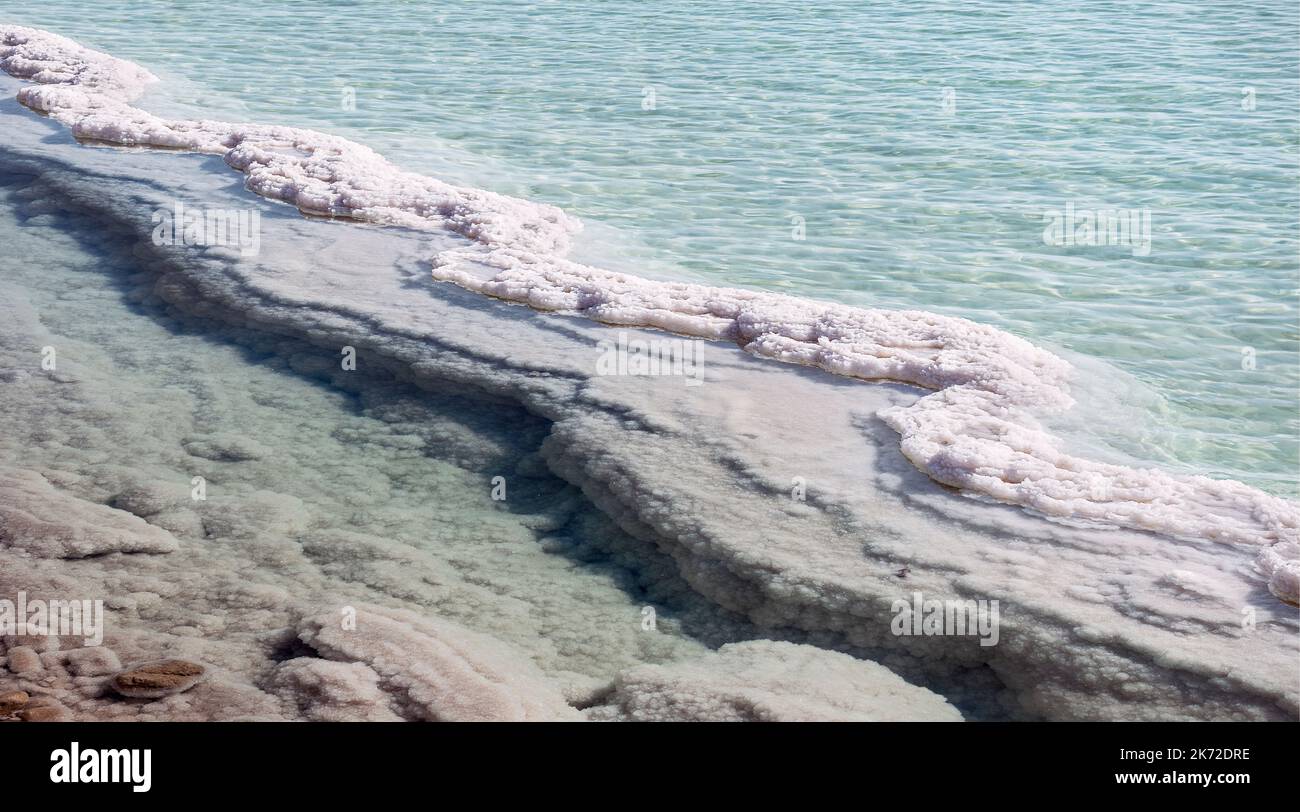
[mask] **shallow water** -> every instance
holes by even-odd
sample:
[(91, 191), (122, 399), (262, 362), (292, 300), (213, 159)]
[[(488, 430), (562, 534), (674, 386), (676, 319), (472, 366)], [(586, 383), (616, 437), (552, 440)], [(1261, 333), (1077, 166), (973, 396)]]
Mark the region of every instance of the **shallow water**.
[[(31, 362), (51, 350), (53, 390), (42, 396), (25, 388), (26, 373), (5, 380), (0, 459), (59, 476), (78, 495), (125, 509), (141, 487), (174, 494), (174, 508), (147, 516), (187, 543), (167, 579), (206, 576), (221, 584), (235, 577), (247, 585), (288, 584), (296, 602), (337, 602), (341, 596), (416, 610), (510, 642), (568, 690), (581, 694), (622, 666), (671, 661), (747, 635), (748, 625), (692, 595), (661, 555), (632, 541), (574, 488), (551, 475), (538, 452), (550, 424), (512, 402), (443, 384), (436, 392), (404, 383), (363, 356), (359, 369), (345, 371), (336, 352), (292, 338), (185, 316), (159, 299), (136, 235), (107, 227), (24, 168), (0, 162), (0, 243), (7, 247), (0, 302), (17, 334), (2, 343), (9, 370), (33, 368)], [(247, 609), (233, 611), (211, 579), (169, 599), (161, 625), (184, 637), (187, 612), (209, 619), (191, 633), (217, 645), (241, 641), (246, 655), (262, 647), (242, 635)], [(122, 561), (105, 567), (142, 578), (154, 571), (147, 563)], [(38, 330), (11, 322), (18, 309), (38, 316)], [(185, 498), (195, 476), (203, 478), (204, 499)], [(656, 634), (641, 628), (647, 608), (656, 614)]]
[[(1008, 4), (768, 4), (739, 13), (729, 5), (438, 4), (261, 4), (258, 14), (226, 19), (203, 3), (122, 2), (107, 20), (55, 1), (36, 8), (0, 2), (0, 18), (45, 27), (146, 66), (162, 78), (143, 106), (172, 114), (299, 124), (350, 136), (419, 171), (561, 206), (589, 226), (577, 256), (641, 274), (772, 289), (857, 304), (915, 307), (970, 317), (1113, 366), (1081, 365), (1079, 410), (1058, 423), (1074, 446), (1241, 481), (1295, 496), (1300, 348), (1296, 327), (1297, 52), (1294, 37), (1300, 12), (1288, 2), (1186, 7), (1168, 3)], [(1126, 246), (1064, 248), (1043, 244), (1044, 212), (1075, 207), (1151, 210), (1151, 251), (1142, 257)]]
[[(0, 332), (11, 366), (3, 369), (5, 463), (41, 471), (77, 513), (98, 502), (140, 515), (176, 537), (174, 552), (34, 560), (5, 548), (0, 588), (30, 588), (46, 579), (104, 595), (115, 608), (110, 645), (124, 657), (186, 656), (224, 669), (223, 681), (162, 708), (125, 706), (100, 696), (93, 681), (61, 695), (87, 717), (140, 712), (143, 718), (315, 717), (344, 709), (379, 711), (402, 697), (351, 687), (324, 694), (290, 669), (385, 668), (384, 638), (369, 634), (327, 662), (303, 648), (318, 623), (301, 614), (353, 602), (417, 608), (420, 618), (453, 619), (522, 651), (574, 705), (598, 704), (629, 665), (662, 660), (693, 663), (698, 679), (738, 679), (742, 704), (753, 686), (704, 646), (757, 634), (850, 651), (938, 692), (972, 718), (1291, 718), (1297, 702), (1285, 668), (1296, 657), (1296, 621), (1252, 564), (1256, 547), (1042, 521), (1017, 507), (954, 495), (909, 464), (879, 410), (918, 401), (914, 388), (856, 381), (754, 358), (726, 342), (699, 342), (705, 373), (699, 387), (672, 376), (600, 375), (596, 358), (611, 329), (574, 316), (536, 314), (433, 281), (425, 258), (464, 241), (456, 235), (315, 221), (246, 192), (219, 157), (78, 146), (63, 128), (10, 101), (0, 102), (13, 193), (3, 222), (7, 246)], [(151, 214), (179, 200), (262, 212), (262, 253), (247, 259), (228, 249), (154, 245)], [(970, 636), (907, 637), (890, 633), (893, 603), (913, 592), (1004, 601), (999, 645), (985, 648)], [(412, 623), (402, 639), (402, 680), (438, 661)], [(826, 691), (834, 701), (874, 695), (879, 686), (824, 680), (814, 665), (812, 685), (776, 691)], [(484, 495), (503, 465), (513, 495), (505, 509)], [(336, 371), (341, 346), (354, 344), (366, 376)], [(185, 490), (195, 469), (210, 478), (209, 499), (196, 506)], [(61, 348), (59, 371), (37, 370), (44, 345)], [(665, 624), (647, 637), (644, 606), (663, 608)], [(908, 718), (930, 718), (939, 710), (931, 704), (907, 710)], [(1247, 633), (1240, 623), (1245, 609), (1259, 622)], [(695, 688), (670, 681), (669, 690), (689, 697)]]

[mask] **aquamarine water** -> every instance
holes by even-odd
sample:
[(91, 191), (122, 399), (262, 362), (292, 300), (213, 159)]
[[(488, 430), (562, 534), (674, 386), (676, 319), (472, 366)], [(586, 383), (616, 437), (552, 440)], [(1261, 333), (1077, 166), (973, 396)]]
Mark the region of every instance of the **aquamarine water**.
[[(3, 3), (0, 19), (51, 30), (147, 67), (163, 79), (141, 105), (168, 114), (295, 124), (347, 135), (418, 171), (560, 206), (589, 224), (580, 257), (644, 275), (687, 278), (863, 304), (921, 308), (995, 324), (1039, 343), (1107, 362), (1111, 369), (1085, 365), (1075, 429), (1134, 457), (1239, 480), (1295, 496), (1300, 429), (1300, 331), (1297, 326), (1300, 147), (1300, 10), (1294, 2), (1218, 3), (625, 3), (259, 3), (256, 13), (233, 14), (202, 2), (121, 2), (88, 15), (78, 2)], [(1043, 241), (1045, 211), (1079, 208), (1149, 210), (1152, 246), (1145, 256), (1127, 246), (1057, 247)]]

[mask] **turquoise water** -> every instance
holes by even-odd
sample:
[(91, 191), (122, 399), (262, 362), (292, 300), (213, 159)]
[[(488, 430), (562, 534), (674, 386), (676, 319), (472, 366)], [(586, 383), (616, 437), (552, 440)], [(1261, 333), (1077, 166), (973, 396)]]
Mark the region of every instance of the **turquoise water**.
[[(1164, 465), (1240, 479), (1294, 496), (1300, 431), (1300, 331), (1297, 326), (1300, 147), (1300, 9), (1290, 1), (1245, 4), (1071, 3), (427, 3), (383, 1), (364, 3), (260, 2), (255, 13), (232, 14), (201, 2), (121, 2), (88, 13), (82, 3), (0, 3), (0, 19), (49, 29), (146, 66), (163, 79), (142, 105), (163, 113), (296, 124), (348, 135), (419, 171), (561, 206), (589, 224), (579, 257), (645, 275), (763, 288), (857, 304), (922, 308), (992, 323), (1037, 342), (1112, 363), (1123, 372), (1084, 382), (1083, 391), (1111, 388), (1105, 403), (1081, 397), (1080, 429), (1126, 453)], [(1044, 213), (1067, 206), (1150, 211), (1151, 252), (1138, 256), (1129, 246), (1061, 247), (1044, 244)]]

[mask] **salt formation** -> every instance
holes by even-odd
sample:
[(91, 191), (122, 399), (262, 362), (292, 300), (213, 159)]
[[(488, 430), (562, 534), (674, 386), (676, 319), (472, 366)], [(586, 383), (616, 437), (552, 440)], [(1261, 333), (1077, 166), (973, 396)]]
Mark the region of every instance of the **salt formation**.
[[(64, 497), (132, 513), (181, 540), (175, 553), (46, 560), (0, 546), (0, 594), (103, 595), (110, 613), (104, 647), (126, 666), (169, 658), (205, 664), (205, 679), (186, 692), (153, 700), (123, 698), (111, 690), (110, 660), (74, 654), (79, 641), (0, 640), (0, 691), (44, 695), (78, 719), (395, 719), (535, 707), (464, 671), (482, 646), (495, 667), (543, 674), (517, 689), (553, 711), (557, 694), (592, 717), (620, 718), (617, 676), (656, 664), (629, 708), (671, 684), (723, 711), (794, 709), (796, 700), (755, 692), (737, 704), (712, 705), (735, 673), (805, 691), (785, 654), (709, 655), (720, 644), (766, 636), (853, 652), (945, 697), (969, 718), (1123, 719), (1296, 719), (1296, 613), (1270, 595), (1265, 570), (1232, 545), (1040, 520), (1004, 504), (955, 497), (910, 465), (877, 415), (915, 405), (923, 394), (903, 385), (864, 386), (807, 369), (779, 368), (715, 342), (702, 346), (710, 386), (689, 390), (660, 378), (592, 376), (593, 347), (609, 332), (595, 323), (499, 307), (454, 286), (433, 284), (419, 258), (463, 250), (461, 237), (428, 231), (349, 229), (264, 208), (265, 250), (255, 263), (150, 243), (149, 211), (181, 197), (247, 206), (205, 157), (81, 149), (10, 102), (0, 110), (7, 146), (0, 163), (0, 234), (25, 261), (0, 279), (0, 453), (40, 472)], [(933, 598), (1002, 598), (1000, 643), (985, 649), (974, 638), (891, 635), (891, 603), (916, 589)], [(380, 618), (386, 646), (344, 636), (339, 607), (403, 607), (437, 626)], [(445, 706), (434, 673), (467, 677), (472, 707)], [(388, 652), (409, 642), (435, 665), (394, 663)], [(61, 371), (45, 375), (33, 348), (58, 344)], [(510, 481), (508, 505), (490, 503), (487, 480), (499, 472)], [(338, 372), (338, 346), (357, 347), (361, 372)], [(209, 477), (208, 500), (193, 501), (188, 484), (196, 472)], [(641, 628), (646, 603), (659, 610), (657, 631)], [(806, 501), (790, 498), (791, 476), (807, 480)], [(460, 648), (457, 628), (492, 638)], [(806, 712), (829, 711), (833, 697), (822, 695)]]
[(433, 257), (434, 277), (474, 291), (545, 310), (577, 312), (604, 323), (653, 327), (696, 337), (732, 340), (755, 356), (805, 365), (856, 378), (905, 382), (938, 391), (910, 405), (883, 411), (881, 416), (900, 436), (904, 455), (938, 482), (1023, 506), (1045, 515), (1233, 543), (1257, 544), (1300, 540), (1300, 510), (1292, 503), (1236, 482), (1100, 463), (1065, 454), (1033, 416), (1070, 408), (1066, 362), (1010, 334), (964, 320), (917, 311), (889, 311), (846, 307), (779, 295), (680, 283), (662, 283), (588, 267), (563, 259), (578, 224), (556, 208), (449, 184), (400, 170), (363, 145), (314, 131), (278, 126), (163, 119), (130, 105), (155, 78), (148, 71), (44, 31), (0, 25), (0, 69), (39, 84), (19, 90), (19, 101), (66, 124), (77, 138), (114, 144), (188, 150), (222, 155), (228, 165), (246, 174), (246, 187), (260, 195), (295, 205), (302, 213), (422, 229), (448, 229), (472, 240), (473, 246), (448, 249)]
[(128, 513), (70, 498), (58, 491), (40, 474), (33, 471), (0, 467), (0, 548), (22, 549), (34, 556), (45, 558), (77, 558), (115, 553), (170, 553), (178, 547), (171, 534)]
[(271, 691), (282, 695), (297, 708), (304, 718), (313, 721), (400, 721), (404, 718), (390, 708), (387, 696), (380, 687), (380, 675), (365, 663), (299, 657), (279, 665), (269, 685)]
[(497, 641), (448, 623), (401, 610), (366, 607), (356, 612), (355, 625), (344, 624), (336, 611), (307, 617), (299, 626), (299, 639), (329, 660), (353, 664), (349, 669), (320, 667), (309, 660), (292, 660), (281, 667), (277, 682), (300, 688), (306, 685), (328, 710), (321, 710), (309, 704), (308, 713), (316, 718), (336, 718), (331, 709), (349, 705), (365, 707), (372, 704), (378, 688), (391, 696), (394, 709), (402, 718), (429, 721), (561, 721), (582, 719), (532, 663)]
[[(662, 607), (676, 589), (720, 630), (727, 628), (716, 609), (683, 589), (666, 562), (648, 566), (641, 554), (635, 575), (610, 565), (580, 566), (557, 549), (599, 532), (606, 539), (618, 536), (573, 488), (552, 477), (534, 451), (546, 424), (505, 403), (491, 411), (447, 393), (419, 391), (377, 373), (345, 376), (364, 413), (340, 406), (340, 391), (290, 373), (286, 368), (314, 369), (315, 348), (286, 338), (243, 337), (277, 353), (274, 364), (248, 364), (239, 349), (127, 311), (104, 271), (135, 267), (134, 234), (123, 241), (129, 261), (63, 253), (76, 237), (37, 225), (39, 214), (16, 233), (7, 232), (9, 209), (0, 206), (0, 238), (21, 256), (42, 245), (49, 252), (0, 281), (0, 372), (37, 371), (0, 378), (0, 457), (41, 468), (5, 470), (21, 482), (40, 483), (40, 501), (66, 517), (117, 516), (125, 533), (171, 533), (181, 543), (168, 555), (127, 554), (138, 542), (97, 556), (65, 560), (39, 559), (9, 542), (0, 543), (0, 598), (103, 598), (106, 610), (104, 646), (83, 648), (80, 638), (39, 637), (0, 639), (0, 694), (19, 691), (51, 698), (73, 719), (159, 720), (513, 717), (579, 718), (565, 698), (591, 694), (623, 667), (700, 652), (704, 646), (677, 631), (680, 617), (664, 609), (660, 634), (644, 635), (629, 588)], [(328, 656), (299, 638), (309, 616), (379, 601), (439, 618), (429, 626), (360, 613), (361, 640), (313, 632)], [(40, 181), (24, 193), (35, 211), (78, 207)], [(510, 476), (510, 511), (491, 501), (483, 470)], [(158, 660), (203, 664), (203, 681), (177, 680)], [(39, 347), (58, 345), (59, 371), (39, 370)], [(435, 682), (443, 672), (455, 679), (462, 698), (440, 696)], [(208, 477), (206, 499), (194, 499), (189, 483), (194, 472)], [(513, 675), (503, 683), (473, 676), (484, 666)], [(43, 525), (15, 538), (30, 547), (42, 541)], [(137, 277), (135, 293), (146, 297), (157, 280)], [(228, 453), (236, 441), (267, 453)], [(97, 237), (114, 234), (106, 220)]]
[(1270, 592), (1284, 602), (1294, 606), (1300, 606), (1300, 544), (1293, 542), (1283, 542), (1262, 550), (1256, 560), (1256, 566), (1267, 579)]
[(115, 652), (110, 649), (96, 646), (70, 650), (64, 657), (64, 665), (70, 674), (76, 677), (93, 677), (112, 674), (121, 670), (122, 666), (120, 661)]
[(879, 664), (814, 647), (774, 641), (751, 641), (723, 646), (719, 651), (700, 658), (666, 665), (646, 665), (618, 674), (613, 691), (603, 704), (588, 711), (589, 718), (599, 720), (662, 721), (961, 721), (962, 715), (941, 697), (908, 683)]
[[(51, 722), (66, 721), (69, 717), (68, 709), (60, 703), (46, 696), (37, 695), (29, 698), (25, 692), (13, 692), (7, 695), (15, 704), (20, 701), (13, 709), (9, 715), (25, 722)], [(8, 714), (0, 712), (0, 721)]]
[(1168, 475), (1159, 471), (1093, 462), (1060, 452), (1053, 438), (1039, 427), (1033, 414), (1064, 410), (1072, 404), (1066, 384), (1069, 370), (1067, 363), (1015, 336), (965, 320), (917, 311), (867, 310), (770, 294), (678, 283), (656, 283), (551, 259), (546, 267), (522, 262), (489, 278), (456, 268), (435, 268), (435, 275), (475, 291), (546, 310), (575, 311), (609, 324), (648, 326), (699, 337), (734, 340), (756, 356), (816, 367), (855, 378), (906, 382), (938, 391), (909, 405), (881, 410), (880, 417), (901, 436), (901, 450), (913, 464), (937, 481), (1024, 506), (1051, 517), (1076, 519), (1173, 535), (1249, 544), (1300, 538), (1300, 513), (1294, 504), (1237, 482)]

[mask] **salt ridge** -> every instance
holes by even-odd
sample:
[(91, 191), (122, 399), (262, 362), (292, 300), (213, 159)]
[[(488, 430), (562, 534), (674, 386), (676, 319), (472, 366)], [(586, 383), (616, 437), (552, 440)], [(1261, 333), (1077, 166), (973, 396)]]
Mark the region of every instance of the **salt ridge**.
[(549, 311), (573, 312), (606, 324), (656, 328), (694, 337), (733, 341), (755, 356), (816, 367), (843, 376), (908, 383), (936, 391), (908, 406), (883, 409), (878, 415), (901, 436), (901, 450), (915, 466), (941, 483), (1035, 510), (1048, 516), (1263, 547), (1256, 564), (1276, 596), (1294, 600), (1299, 573), (1300, 509), (1293, 503), (1237, 482), (1094, 462), (1063, 453), (1033, 416), (1070, 409), (1067, 362), (1024, 340), (983, 324), (925, 312), (858, 308), (763, 292), (653, 281), (583, 265), (564, 258), (581, 224), (555, 207), (450, 184), (398, 169), (374, 151), (346, 139), (300, 128), (161, 118), (130, 105), (157, 78), (142, 68), (37, 29), (0, 24), (0, 69), (38, 84), (20, 89), (17, 101), (66, 125), (78, 139), (128, 146), (175, 149), (222, 155), (227, 164), (247, 175), (246, 187), (261, 196), (295, 205), (303, 214), (422, 229), (448, 229), (469, 239), (471, 245), (432, 257), (434, 277), (479, 293)]

